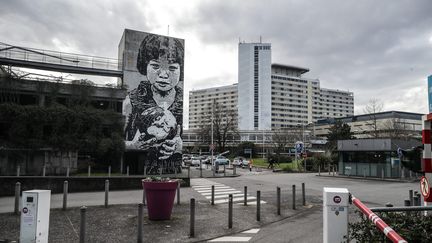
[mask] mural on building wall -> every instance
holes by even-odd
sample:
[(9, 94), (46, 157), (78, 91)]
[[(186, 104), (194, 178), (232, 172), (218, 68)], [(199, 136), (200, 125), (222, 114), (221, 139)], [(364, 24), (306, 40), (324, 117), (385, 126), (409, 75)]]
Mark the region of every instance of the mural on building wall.
[(159, 174), (161, 170), (163, 174), (181, 171), (181, 161), (182, 141), (181, 137), (183, 112), (183, 90), (184, 48), (183, 40), (169, 37), (139, 32), (135, 32), (131, 40), (136, 42), (139, 37), (144, 37), (140, 40), (139, 49), (128, 53), (136, 53), (131, 55), (136, 61), (136, 69), (140, 75), (133, 76), (140, 79), (131, 87), (134, 82), (127, 82), (128, 88), (128, 95), (124, 103), (124, 110), (126, 117), (125, 137), (127, 150), (137, 150), (145, 153), (143, 161), (147, 174)]

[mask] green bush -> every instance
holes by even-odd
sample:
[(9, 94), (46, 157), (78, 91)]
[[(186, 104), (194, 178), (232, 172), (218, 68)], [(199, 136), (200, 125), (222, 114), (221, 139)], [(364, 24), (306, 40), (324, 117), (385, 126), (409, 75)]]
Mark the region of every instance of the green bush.
[[(377, 215), (402, 237), (409, 242), (432, 242), (432, 215), (424, 216), (419, 212), (404, 213), (400, 212), (390, 212), (388, 213), (377, 213)], [(354, 223), (350, 223), (349, 238), (352, 242), (354, 240), (358, 242), (383, 242), (382, 240), (384, 236), (370, 220), (366, 219), (360, 211), (357, 211), (360, 217), (359, 221)]]

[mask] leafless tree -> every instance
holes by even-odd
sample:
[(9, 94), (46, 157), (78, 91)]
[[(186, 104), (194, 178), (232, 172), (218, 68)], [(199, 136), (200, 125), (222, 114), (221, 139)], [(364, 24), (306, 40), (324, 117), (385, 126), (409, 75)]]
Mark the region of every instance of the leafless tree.
[(301, 129), (293, 128), (281, 128), (277, 129), (273, 129), (272, 136), (271, 140), (274, 145), (275, 151), (275, 152), (278, 156), (287, 149), (290, 145), (294, 145), (295, 142), (298, 141), (302, 140), (302, 133)]
[(371, 136), (374, 138), (378, 138), (380, 135), (379, 129), (379, 125), (377, 119), (377, 113), (382, 112), (383, 108), (383, 103), (378, 99), (372, 98), (369, 102), (365, 107), (364, 109), (364, 113), (369, 115), (370, 122), (369, 120), (368, 124), (372, 131)]
[(224, 104), (213, 102), (210, 108), (202, 121), (198, 132), (202, 142), (205, 146), (211, 143), (211, 136), (212, 132), (211, 125), (213, 120), (213, 139), (217, 146), (216, 150), (220, 152), (225, 151), (225, 148), (230, 139), (232, 139), (238, 136), (237, 123), (237, 118), (236, 111), (227, 108)]

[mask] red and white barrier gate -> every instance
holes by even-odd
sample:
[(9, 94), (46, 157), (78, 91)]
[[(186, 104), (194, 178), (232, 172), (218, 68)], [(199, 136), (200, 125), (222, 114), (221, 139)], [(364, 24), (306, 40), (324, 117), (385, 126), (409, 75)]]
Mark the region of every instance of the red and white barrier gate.
[(405, 240), (396, 232), (389, 226), (378, 216), (374, 213), (358, 199), (353, 196), (351, 196), (352, 202), (357, 208), (361, 210), (361, 211), (368, 219), (372, 221), (377, 228), (386, 235), (386, 237), (392, 241), (394, 243), (407, 243), (407, 241)]
[[(348, 209), (349, 193), (347, 189), (343, 188), (323, 188), (323, 243), (344, 242), (345, 238), (348, 234)], [(353, 196), (351, 196), (352, 203), (370, 220), (371, 220), (378, 229), (386, 235), (386, 237), (394, 243), (408, 243), (378, 216), (374, 213), (358, 199)]]

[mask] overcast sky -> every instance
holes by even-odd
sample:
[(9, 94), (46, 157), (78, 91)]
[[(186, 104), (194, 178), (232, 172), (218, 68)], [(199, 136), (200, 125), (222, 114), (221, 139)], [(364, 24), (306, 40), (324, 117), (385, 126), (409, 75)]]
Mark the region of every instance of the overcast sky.
[(263, 40), (272, 44), (272, 62), (305, 67), (311, 69), (304, 77), (321, 79), (321, 87), (353, 91), (355, 99), (355, 114), (363, 114), (363, 108), (371, 98), (381, 99), (385, 110), (394, 110), (427, 113), (427, 76), (432, 74), (432, 2), (427, 0), (375, 0), (365, 1), (343, 0), (251, 1), (219, 0), (207, 1), (201, 0), (173, 1), (155, 0), (91, 0), (50, 1), (46, 0), (23, 1), (17, 0), (0, 0), (0, 42), (30, 47), (108, 57), (117, 57), (118, 43), (125, 28), (166, 35), (169, 29), (170, 36), (186, 39), (185, 70), (185, 119), (187, 115), (188, 94), (189, 90), (232, 84), (237, 82), (237, 53), (239, 38), (247, 42), (258, 42), (261, 35)]

